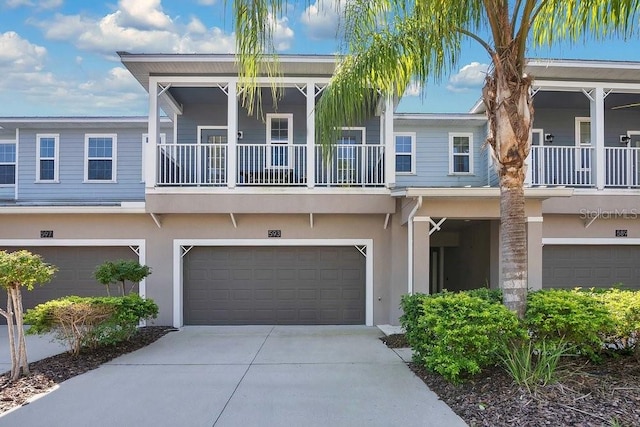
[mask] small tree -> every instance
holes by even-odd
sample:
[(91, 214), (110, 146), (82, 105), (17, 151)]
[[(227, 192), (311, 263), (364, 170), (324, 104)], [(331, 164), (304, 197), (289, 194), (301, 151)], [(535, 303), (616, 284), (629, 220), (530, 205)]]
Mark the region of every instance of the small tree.
[[(0, 314), (7, 319), (8, 336), (12, 367), (11, 372), (11, 380), (14, 381), (20, 377), (21, 369), (24, 376), (29, 374), (24, 333), (22, 295), (21, 290), (22, 286), (31, 291), (35, 285), (47, 283), (52, 279), (57, 268), (44, 262), (41, 257), (25, 250), (13, 252), (0, 251), (0, 286), (7, 291), (7, 310), (0, 309)], [(14, 333), (14, 322), (17, 327), (17, 338)]]
[(141, 264), (134, 260), (118, 260), (114, 261), (107, 261), (97, 267), (94, 273), (94, 278), (100, 283), (107, 287), (107, 293), (110, 297), (110, 284), (120, 284), (122, 296), (126, 296), (126, 282), (128, 281), (132, 283), (129, 293), (133, 290), (134, 286), (151, 274), (151, 268)]

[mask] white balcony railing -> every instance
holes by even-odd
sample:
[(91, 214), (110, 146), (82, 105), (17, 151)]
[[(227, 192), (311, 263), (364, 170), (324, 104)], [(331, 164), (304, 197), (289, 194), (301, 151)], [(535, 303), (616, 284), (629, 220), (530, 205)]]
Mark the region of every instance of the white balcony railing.
[(605, 147), (605, 187), (635, 188), (640, 187), (640, 148), (634, 147)]
[(593, 155), (593, 147), (555, 146), (532, 146), (530, 163), (531, 173), (531, 185), (588, 187), (593, 185), (592, 167)]
[[(314, 169), (311, 176), (307, 170), (307, 145), (289, 144), (241, 144), (237, 146), (235, 171), (237, 186), (306, 186), (310, 175), (317, 186), (366, 187), (384, 186), (385, 182), (384, 165), (384, 147), (380, 145), (335, 145), (326, 152), (317, 145), (315, 153)], [(225, 186), (228, 180), (228, 146), (224, 144), (158, 144), (157, 161), (157, 186)]]

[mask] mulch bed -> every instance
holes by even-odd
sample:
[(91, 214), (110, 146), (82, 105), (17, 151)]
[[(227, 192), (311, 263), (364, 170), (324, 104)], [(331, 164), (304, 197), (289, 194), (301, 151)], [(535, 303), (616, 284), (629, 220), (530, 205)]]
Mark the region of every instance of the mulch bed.
[[(501, 367), (490, 368), (458, 385), (451, 384), (438, 375), (412, 363), (408, 365), (417, 376), (470, 426), (532, 426), (640, 426), (640, 361), (630, 356), (604, 358), (601, 364), (594, 364), (581, 359), (572, 358), (565, 361), (559, 370), (560, 381), (556, 384), (540, 387), (530, 393), (524, 388), (517, 386)], [(389, 340), (393, 343), (400, 341), (398, 336)]]
[(0, 375), (0, 414), (14, 407), (22, 405), (31, 397), (46, 391), (55, 385), (75, 376), (97, 368), (102, 364), (124, 354), (132, 352), (148, 345), (170, 332), (177, 330), (173, 327), (159, 326), (142, 327), (130, 340), (113, 345), (90, 350), (83, 350), (79, 355), (74, 356), (70, 353), (63, 353), (38, 361), (29, 364), (31, 375), (27, 377), (23, 377), (15, 382), (9, 382), (9, 372)]

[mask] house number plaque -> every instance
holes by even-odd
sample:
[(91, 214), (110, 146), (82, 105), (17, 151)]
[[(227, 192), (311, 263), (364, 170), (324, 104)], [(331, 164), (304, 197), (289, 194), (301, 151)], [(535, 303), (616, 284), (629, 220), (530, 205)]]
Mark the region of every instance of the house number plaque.
[(281, 236), (281, 230), (268, 230), (268, 238), (280, 238)]
[(54, 233), (53, 230), (41, 230), (40, 233), (40, 238), (52, 238), (54, 237)]
[(615, 237), (628, 237), (628, 230), (626, 229), (623, 229), (619, 230), (615, 230)]

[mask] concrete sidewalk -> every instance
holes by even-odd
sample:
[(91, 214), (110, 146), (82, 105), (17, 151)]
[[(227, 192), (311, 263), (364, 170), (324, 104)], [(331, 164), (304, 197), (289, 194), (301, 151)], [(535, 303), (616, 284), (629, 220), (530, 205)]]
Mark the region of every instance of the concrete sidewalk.
[(246, 327), (187, 327), (169, 334), (150, 346), (119, 358), (97, 369), (63, 382), (58, 389), (31, 403), (0, 417), (0, 426), (26, 425), (75, 426), (318, 426), (462, 426), (467, 425), (416, 377), (396, 354), (379, 341), (380, 332), (377, 328), (340, 326), (250, 326)]

